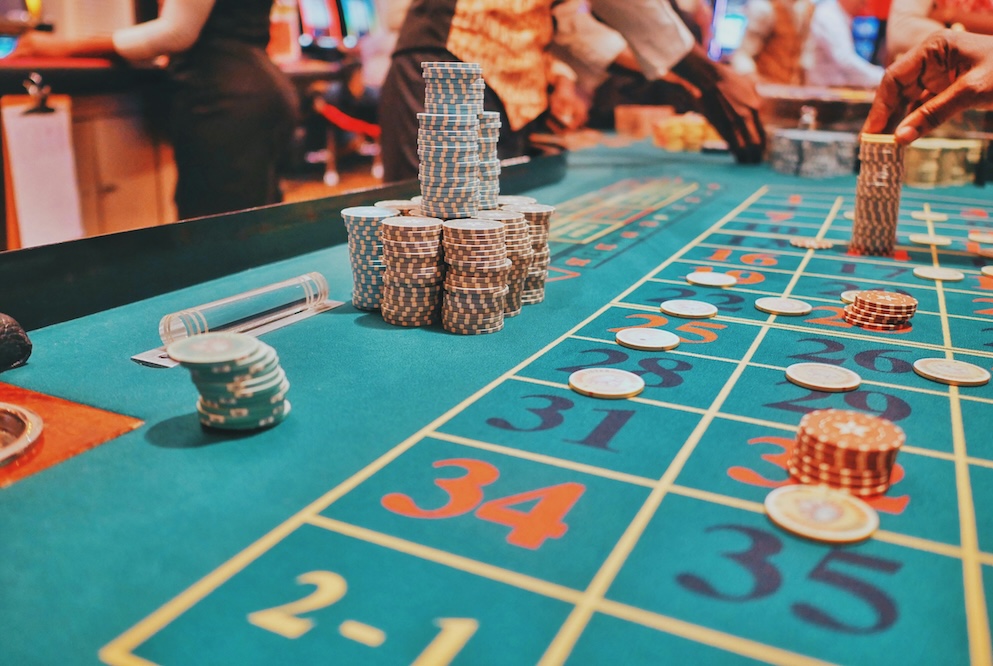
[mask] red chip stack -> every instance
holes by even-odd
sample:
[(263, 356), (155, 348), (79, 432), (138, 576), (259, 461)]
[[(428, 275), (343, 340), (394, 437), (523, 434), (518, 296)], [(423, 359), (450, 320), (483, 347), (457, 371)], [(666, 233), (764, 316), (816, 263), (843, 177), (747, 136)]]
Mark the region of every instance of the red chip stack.
[(905, 442), (905, 434), (900, 427), (883, 418), (854, 411), (828, 409), (808, 413), (801, 420), (794, 449), (788, 464), (788, 471), (793, 479), (803, 484), (824, 485), (843, 490), (858, 497), (868, 497), (883, 494), (888, 490), (898, 451)]
[(896, 331), (909, 328), (911, 319), (915, 313), (919, 302), (913, 297), (903, 293), (874, 290), (869, 290), (856, 293), (852, 304), (845, 307), (844, 312), (844, 318), (846, 322), (869, 330), (888, 331)]

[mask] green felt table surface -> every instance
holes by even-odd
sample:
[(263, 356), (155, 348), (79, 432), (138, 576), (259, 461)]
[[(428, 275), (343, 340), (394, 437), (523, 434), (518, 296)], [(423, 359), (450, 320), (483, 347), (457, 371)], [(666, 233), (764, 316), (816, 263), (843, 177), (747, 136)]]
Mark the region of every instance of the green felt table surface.
[[(812, 181), (734, 165), (727, 156), (671, 154), (639, 144), (573, 152), (564, 180), (526, 193), (558, 207), (552, 234), (552, 271), (543, 303), (527, 306), (496, 335), (454, 336), (436, 327), (403, 330), (352, 307), (348, 248), (338, 244), (29, 332), (35, 349), (27, 366), (3, 373), (2, 381), (145, 420), (144, 426), (0, 491), (0, 664), (404, 664), (524, 664), (795, 663), (938, 664), (991, 663), (988, 600), (993, 594), (993, 386), (953, 388), (925, 380), (908, 369), (915, 358), (947, 354), (989, 368), (993, 362), (993, 279), (980, 276), (981, 261), (966, 250), (968, 229), (990, 227), (990, 193), (974, 187), (903, 191), (897, 258), (847, 256), (855, 176)], [(312, 271), (324, 273), (341, 307), (265, 335), (291, 381), (292, 414), (275, 428), (238, 435), (205, 430), (196, 422), (196, 391), (186, 370), (140, 367), (129, 356), (159, 345), (157, 326), (162, 315)], [(761, 511), (768, 490), (787, 481), (782, 459), (803, 413), (828, 406), (883, 414), (907, 431), (898, 481), (879, 502), (880, 531), (865, 543), (837, 546), (805, 540), (773, 526)], [(892, 334), (853, 329), (840, 318), (840, 291), (878, 286), (910, 291), (921, 301), (911, 332)], [(641, 373), (648, 387), (637, 400), (608, 401), (580, 396), (566, 386), (571, 369), (603, 364)], [(799, 360), (828, 362), (860, 372), (864, 385), (851, 393), (816, 393), (785, 382), (782, 368)], [(673, 352), (639, 352), (614, 345), (612, 329), (645, 323), (676, 331), (684, 342)], [(718, 305), (718, 317), (701, 321), (662, 317), (657, 304), (671, 298), (697, 298)], [(815, 305), (806, 318), (772, 317), (753, 308), (755, 297), (786, 293)], [(727, 291), (690, 286), (683, 277), (700, 266), (737, 275), (741, 283)], [(940, 284), (912, 277), (913, 266), (936, 264), (962, 269), (965, 280)], [(948, 249), (913, 246), (906, 236), (931, 229), (955, 239)], [(839, 245), (815, 252), (790, 246), (786, 238), (821, 234)], [(948, 213), (948, 222), (915, 221), (912, 211)]]

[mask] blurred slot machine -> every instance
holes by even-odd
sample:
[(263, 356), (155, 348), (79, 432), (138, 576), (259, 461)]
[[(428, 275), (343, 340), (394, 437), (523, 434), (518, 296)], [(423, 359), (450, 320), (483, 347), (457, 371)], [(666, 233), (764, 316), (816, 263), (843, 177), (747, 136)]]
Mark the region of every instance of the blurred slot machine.
[(336, 59), (341, 56), (338, 50), (342, 43), (343, 30), (341, 17), (336, 0), (299, 0), (298, 5), (299, 9), (300, 29), (299, 43), (304, 53), (311, 57), (322, 59)]
[(716, 0), (714, 7), (713, 20), (711, 33), (713, 36), (710, 44), (706, 45), (709, 57), (716, 61), (726, 62), (740, 45), (744, 36), (747, 23), (745, 12), (745, 0)]
[(339, 0), (339, 4), (343, 26), (343, 43), (346, 48), (354, 48), (361, 37), (375, 31), (377, 27), (377, 12), (373, 0)]

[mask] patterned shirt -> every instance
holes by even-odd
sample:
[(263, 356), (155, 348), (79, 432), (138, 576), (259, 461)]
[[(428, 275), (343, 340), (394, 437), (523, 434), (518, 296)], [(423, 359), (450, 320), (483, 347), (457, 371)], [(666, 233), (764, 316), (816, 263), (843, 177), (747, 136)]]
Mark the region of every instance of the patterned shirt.
[(462, 61), (479, 63), (488, 86), (497, 94), (503, 103), (512, 129), (518, 130), (541, 114), (548, 105), (545, 49), (551, 40), (553, 32), (551, 9), (554, 0), (415, 0), (408, 13), (395, 51), (437, 49), (447, 51)]

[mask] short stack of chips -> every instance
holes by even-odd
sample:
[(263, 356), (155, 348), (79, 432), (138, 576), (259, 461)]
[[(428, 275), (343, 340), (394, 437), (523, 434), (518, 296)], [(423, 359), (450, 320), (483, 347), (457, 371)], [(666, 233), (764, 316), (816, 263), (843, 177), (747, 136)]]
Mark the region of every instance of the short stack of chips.
[(855, 168), (857, 140), (853, 133), (800, 129), (780, 129), (772, 132), (770, 142), (770, 164), (776, 172), (811, 178), (819, 178), (846, 175), (853, 173)]
[(827, 409), (810, 412), (801, 419), (795, 445), (787, 467), (791, 477), (800, 483), (830, 486), (860, 497), (869, 497), (885, 493), (889, 488), (891, 476), (899, 450), (905, 442), (905, 434), (900, 427), (883, 418), (855, 411)]
[(884, 256), (892, 255), (895, 244), (901, 189), (904, 171), (904, 147), (896, 143), (893, 135), (861, 134), (859, 155), (861, 162), (856, 188), (855, 209), (850, 250), (858, 254)]
[(201, 424), (214, 428), (233, 430), (249, 430), (271, 426), (282, 422), (290, 412), (290, 404), (286, 397), (290, 386), (274, 349), (249, 335), (234, 333), (205, 333), (171, 343), (167, 348), (167, 355), (189, 370), (200, 395), (196, 408)]
[(529, 225), (530, 239), (533, 252), (533, 257), (524, 284), (521, 298), (524, 305), (541, 303), (544, 299), (546, 282), (550, 260), (550, 250), (548, 244), (551, 217), (555, 210), (552, 206), (540, 204), (511, 204), (503, 209), (523, 213)]
[(457, 219), (445, 222), (443, 226), (443, 242), (445, 261), (449, 267), (445, 278), (442, 317), (442, 326), (449, 332), (471, 335), (496, 332), (503, 328), (507, 292), (507, 284), (511, 263), (507, 256), (504, 225), (499, 220)]
[(349, 255), (353, 279), (352, 304), (359, 310), (377, 310), (380, 306), (381, 292), (383, 281), (382, 245), (380, 239), (380, 225), (382, 220), (399, 215), (397, 210), (370, 206), (344, 208), (341, 213), (347, 231)]
[(419, 114), (418, 152), (420, 160), (419, 175), (421, 190), (420, 212), (424, 215), (446, 219), (472, 216), (479, 208), (479, 115), (483, 110), (483, 96), (485, 85), (481, 77), (481, 66), (475, 63), (453, 62), (423, 62), (422, 67), (425, 83), (425, 113)]
[(497, 150), (500, 132), (501, 122), (499, 112), (483, 111), (479, 117), (479, 139), (480, 143), (478, 176), (479, 180), (479, 210), (490, 210), (498, 207), (500, 164)]
[(869, 330), (884, 331), (897, 331), (908, 327), (918, 305), (918, 300), (904, 293), (875, 290), (868, 290), (855, 293), (853, 302), (845, 307), (843, 316), (846, 322)]
[(403, 216), (384, 219), (381, 226), (381, 234), (384, 269), (381, 305), (381, 309), (384, 320), (393, 325), (412, 327), (429, 325), (437, 321), (441, 308), (443, 283), (445, 272), (441, 245), (442, 221), (436, 218)]
[(477, 213), (477, 218), (498, 221), (504, 223), (507, 255), (511, 262), (511, 266), (508, 276), (508, 290), (504, 313), (505, 317), (512, 317), (520, 314), (522, 307), (522, 298), (524, 283), (530, 267), (534, 253), (530, 240), (530, 226), (522, 213), (509, 210), (482, 210)]

